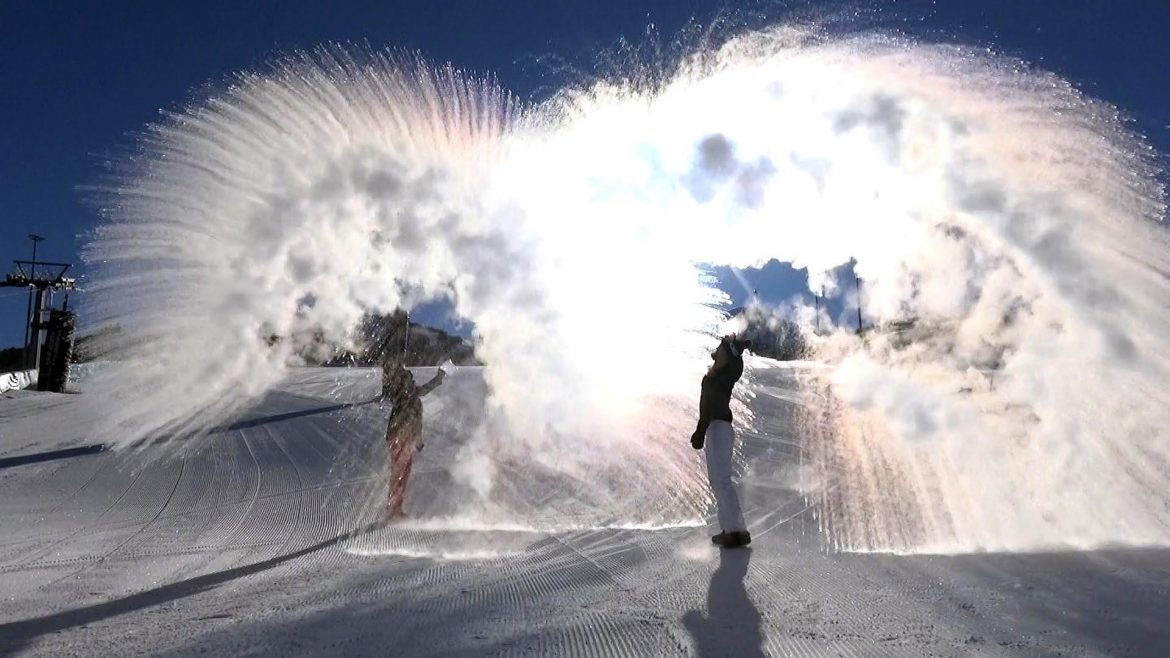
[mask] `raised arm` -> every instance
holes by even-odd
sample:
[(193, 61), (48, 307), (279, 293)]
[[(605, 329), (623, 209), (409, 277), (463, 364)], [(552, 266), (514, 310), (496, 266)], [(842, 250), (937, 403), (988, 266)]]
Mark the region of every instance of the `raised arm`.
[(425, 396), (439, 385), (440, 385), (446, 375), (445, 371), (440, 369), (434, 378), (419, 388), (418, 393), (419, 397)]

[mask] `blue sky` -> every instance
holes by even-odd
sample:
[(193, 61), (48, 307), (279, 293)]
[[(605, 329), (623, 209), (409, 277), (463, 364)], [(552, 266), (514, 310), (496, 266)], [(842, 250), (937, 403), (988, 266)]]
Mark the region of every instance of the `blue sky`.
[[(594, 54), (623, 38), (637, 42), (651, 24), (663, 35), (674, 34), (693, 18), (704, 22), (720, 9), (753, 13), (749, 25), (795, 12), (820, 11), (824, 4), (783, 2), (739, 3), (675, 0), (661, 2), (532, 0), (391, 2), (382, 1), (282, 2), (20, 2), (0, 1), (0, 259), (5, 272), (13, 259), (29, 257), (31, 231), (48, 237), (38, 253), (45, 259), (76, 262), (82, 235), (97, 222), (97, 213), (78, 188), (97, 181), (110, 154), (133, 143), (133, 133), (157, 118), (160, 108), (174, 109), (233, 71), (260, 67), (276, 53), (308, 48), (323, 42), (359, 42), (417, 50), (433, 61), (449, 61), (459, 68), (495, 74), (501, 84), (525, 100), (540, 100), (561, 82), (564, 62), (587, 72)], [(872, 20), (921, 37), (989, 46), (1063, 75), (1084, 91), (1119, 105), (1162, 153), (1170, 153), (1170, 89), (1164, 68), (1170, 59), (1170, 3), (1159, 0), (980, 0), (885, 2)], [(21, 343), (26, 300), (23, 290), (0, 288), (0, 348)], [(767, 298), (780, 300), (799, 288), (800, 276), (776, 264), (762, 272), (746, 272), (747, 279)], [(744, 290), (725, 275), (728, 290), (741, 302)]]

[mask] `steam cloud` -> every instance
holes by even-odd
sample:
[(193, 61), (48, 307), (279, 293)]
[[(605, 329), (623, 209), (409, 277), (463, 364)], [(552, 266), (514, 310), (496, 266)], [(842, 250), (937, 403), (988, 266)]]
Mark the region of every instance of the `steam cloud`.
[[(108, 195), (108, 218), (87, 252), (99, 268), (93, 312), (100, 323), (119, 325), (99, 403), (104, 429), (131, 442), (153, 434), (204, 429), (274, 385), (309, 328), (345, 346), (361, 316), (444, 296), (476, 327), (479, 352), (486, 362), (492, 414), (455, 471), (490, 498), (495, 462), (524, 459), (574, 480), (609, 515), (686, 516), (708, 502), (687, 442), (696, 385), (723, 298), (696, 263), (756, 266), (775, 258), (808, 268), (813, 288), (851, 258), (867, 285), (862, 309), (876, 324), (916, 317), (921, 335), (908, 346), (879, 331), (864, 341), (840, 333), (820, 343), (820, 356), (839, 365), (822, 384), (842, 406), (816, 447), (826, 471), (815, 492), (836, 545), (855, 550), (953, 550), (1170, 542), (1170, 407), (1166, 296), (1170, 272), (1164, 200), (1148, 146), (1126, 131), (1113, 107), (1086, 98), (1059, 79), (986, 54), (875, 37), (827, 40), (781, 27), (741, 36), (715, 51), (697, 53), (654, 89), (603, 81), (522, 109), (491, 83), (381, 54), (322, 50), (252, 75), (152, 128)], [(293, 338), (269, 347), (266, 332)]]

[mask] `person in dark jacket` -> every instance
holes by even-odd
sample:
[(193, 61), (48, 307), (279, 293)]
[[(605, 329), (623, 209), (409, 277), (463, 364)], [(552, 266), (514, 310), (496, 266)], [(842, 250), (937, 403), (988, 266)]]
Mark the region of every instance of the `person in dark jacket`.
[(691, 438), (692, 448), (705, 450), (709, 481), (715, 497), (721, 533), (712, 537), (713, 543), (722, 547), (735, 547), (748, 545), (752, 539), (746, 528), (732, 476), (733, 454), (735, 436), (730, 402), (734, 386), (743, 373), (743, 351), (751, 347), (751, 340), (738, 340), (732, 335), (723, 338), (712, 355), (714, 362), (702, 380), (698, 427)]
[(421, 387), (417, 386), (410, 372), (399, 363), (384, 362), (382, 368), (383, 372), (381, 400), (389, 400), (391, 406), (386, 435), (388, 447), (390, 476), (387, 513), (388, 520), (396, 520), (405, 516), (403, 509), (406, 488), (415, 453), (423, 449), (422, 430), (423, 408), (421, 398), (436, 388), (443, 380), (446, 373), (440, 369), (435, 377)]

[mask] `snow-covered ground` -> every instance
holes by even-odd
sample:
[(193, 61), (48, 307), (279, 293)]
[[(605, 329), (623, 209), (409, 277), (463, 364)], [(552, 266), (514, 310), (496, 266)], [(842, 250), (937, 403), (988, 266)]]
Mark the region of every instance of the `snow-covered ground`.
[(795, 489), (800, 473), (799, 409), (802, 403), (795, 369), (758, 368), (748, 388), (754, 430), (743, 435), (745, 512), (755, 539), (751, 550), (718, 552), (707, 542), (710, 526), (628, 527), (618, 519), (606, 526), (539, 531), (538, 519), (508, 523), (466, 516), (449, 499), (451, 463), (460, 443), (458, 405), (448, 399), (483, 387), (475, 369), (460, 371), (428, 398), (427, 449), (419, 455), (407, 507), (416, 518), (392, 528), (376, 524), (385, 490), (384, 409), (370, 402), (379, 381), (372, 370), (299, 369), (244, 416), (195, 441), (157, 441), (134, 450), (79, 454), (55, 452), (102, 443), (78, 418), (78, 396), (13, 391), (0, 396), (0, 654), (462, 655), (723, 656), (780, 655), (1170, 655), (1170, 549), (1125, 549), (1084, 552), (939, 556), (834, 553), (825, 549), (815, 511)]

